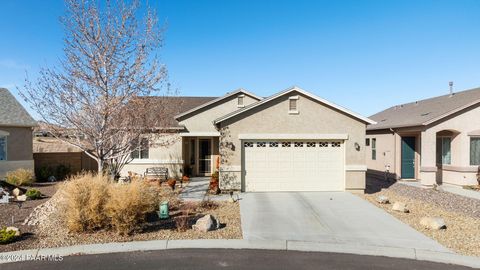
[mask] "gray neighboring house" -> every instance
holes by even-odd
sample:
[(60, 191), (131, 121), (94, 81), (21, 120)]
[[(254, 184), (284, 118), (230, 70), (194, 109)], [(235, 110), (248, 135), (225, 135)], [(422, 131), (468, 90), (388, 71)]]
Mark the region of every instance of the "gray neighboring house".
[(419, 180), (425, 186), (436, 184), (469, 185), (477, 184), (477, 178), (480, 162), (480, 88), (468, 90), (394, 106), (369, 117), (378, 123), (367, 127), (367, 157), (368, 175), (410, 180)]
[(141, 174), (149, 167), (167, 167), (171, 176), (181, 175), (187, 171), (193, 176), (208, 176), (218, 170), (221, 189), (234, 189), (249, 192), (300, 191), (337, 191), (364, 192), (366, 167), (364, 142), (367, 125), (375, 122), (297, 87), (292, 87), (264, 99), (242, 88), (217, 98), (207, 98), (177, 97), (184, 100), (184, 106), (179, 106), (178, 115), (172, 115), (171, 133), (164, 135), (171, 139), (176, 138), (175, 142), (167, 147), (146, 147), (134, 152), (134, 160), (123, 168), (122, 175), (126, 175), (129, 171)]
[(37, 125), (36, 122), (8, 90), (4, 88), (0, 88), (0, 177), (4, 177), (7, 172), (20, 168), (34, 169), (33, 152), (33, 141), (32, 139), (33, 127)]

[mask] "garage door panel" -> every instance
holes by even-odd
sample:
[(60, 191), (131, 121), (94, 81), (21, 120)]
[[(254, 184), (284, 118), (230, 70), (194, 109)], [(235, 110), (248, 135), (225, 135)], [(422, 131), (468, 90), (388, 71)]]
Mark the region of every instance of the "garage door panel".
[(299, 141), (251, 141), (244, 144), (243, 150), (245, 169), (245, 185), (246, 191), (335, 191), (344, 189), (344, 147), (342, 142), (318, 141), (313, 142)]

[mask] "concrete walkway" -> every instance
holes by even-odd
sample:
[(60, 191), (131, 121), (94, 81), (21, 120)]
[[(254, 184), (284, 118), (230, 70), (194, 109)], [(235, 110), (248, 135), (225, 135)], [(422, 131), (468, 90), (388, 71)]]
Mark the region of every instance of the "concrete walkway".
[(202, 201), (204, 198), (206, 194), (209, 187), (210, 179), (210, 177), (193, 177), (183, 189), (180, 195), (180, 199), (187, 201)]
[(402, 248), (415, 248), (443, 252), (450, 252), (448, 249), (395, 218), (379, 208), (353, 194), (345, 192), (293, 192), (289, 193), (244, 193), (240, 201), (243, 236), (248, 240), (283, 240), (312, 241), (335, 244), (383, 246)]
[[(444, 191), (465, 197), (480, 200), (480, 192), (471, 190), (465, 189), (461, 187), (447, 184), (442, 184), (439, 188)], [(400, 181), (399, 183), (403, 184), (420, 188), (424, 188), (426, 187), (422, 186), (420, 182), (416, 181)]]

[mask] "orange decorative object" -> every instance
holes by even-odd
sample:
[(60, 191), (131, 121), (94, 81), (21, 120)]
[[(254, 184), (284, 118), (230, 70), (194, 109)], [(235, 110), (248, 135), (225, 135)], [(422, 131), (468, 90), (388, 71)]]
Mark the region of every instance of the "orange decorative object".
[(217, 155), (216, 164), (216, 168), (218, 171), (220, 162), (220, 157), (218, 156)]

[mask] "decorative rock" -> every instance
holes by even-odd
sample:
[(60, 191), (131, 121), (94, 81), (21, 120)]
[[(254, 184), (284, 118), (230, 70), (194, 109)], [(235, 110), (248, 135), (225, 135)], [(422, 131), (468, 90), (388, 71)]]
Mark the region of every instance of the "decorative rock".
[(21, 195), (23, 193), (19, 190), (21, 189), (16, 188), (14, 190), (13, 188), (12, 195), (15, 197), (17, 197)]
[(228, 200), (228, 202), (233, 203), (235, 203), (235, 199), (232, 197), (231, 196)]
[(21, 236), (21, 233), (19, 229), (15, 227), (8, 227), (7, 226), (6, 231), (15, 231), (15, 236)]
[(27, 196), (25, 195), (19, 195), (21, 196), (17, 196), (16, 199), (18, 201), (19, 201), (23, 202), (27, 200)]
[(383, 195), (379, 196), (376, 199), (377, 202), (381, 204), (388, 204), (389, 202), (389, 198)]
[(205, 232), (217, 229), (219, 229), (220, 225), (220, 223), (216, 218), (211, 215), (205, 215), (205, 216), (197, 220), (197, 221), (192, 227), (193, 229), (198, 231)]
[(409, 209), (408, 209), (406, 204), (402, 202), (395, 202), (392, 207), (392, 210), (405, 213), (409, 213)]
[(420, 224), (426, 228), (434, 230), (446, 229), (446, 225), (444, 219), (439, 217), (425, 217), (420, 220)]
[(56, 181), (56, 177), (52, 175), (53, 176), (49, 176), (48, 178), (48, 182), (55, 182)]

